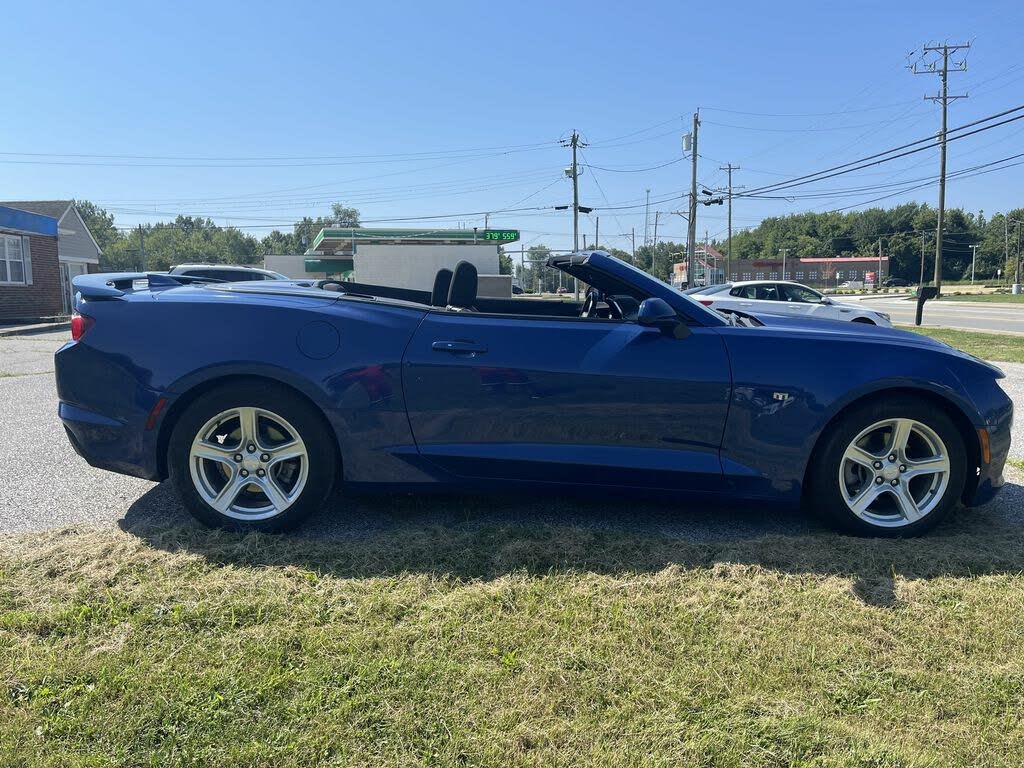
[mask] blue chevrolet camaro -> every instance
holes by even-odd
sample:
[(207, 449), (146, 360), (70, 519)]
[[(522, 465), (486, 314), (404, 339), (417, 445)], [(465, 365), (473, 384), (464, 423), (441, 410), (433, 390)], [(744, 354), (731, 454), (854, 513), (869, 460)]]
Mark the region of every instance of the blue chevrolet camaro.
[(431, 489), (657, 491), (691, 499), (717, 497), (803, 504), (852, 532), (903, 536), (927, 530), (957, 505), (983, 503), (998, 491), (1010, 441), (1012, 402), (998, 385), (998, 368), (917, 334), (835, 321), (713, 312), (640, 270), (598, 250), (549, 259), (548, 266), (587, 286), (583, 304), (559, 299), (478, 297), (476, 269), (466, 262), (438, 274), (433, 293), (331, 281), (187, 284), (164, 273), (78, 276), (73, 339), (55, 355), (60, 417), (75, 448), (92, 466), (155, 480), (170, 478), (188, 509), (205, 524), (276, 531), (294, 525), (322, 505), (335, 485), (347, 490), (424, 491)]

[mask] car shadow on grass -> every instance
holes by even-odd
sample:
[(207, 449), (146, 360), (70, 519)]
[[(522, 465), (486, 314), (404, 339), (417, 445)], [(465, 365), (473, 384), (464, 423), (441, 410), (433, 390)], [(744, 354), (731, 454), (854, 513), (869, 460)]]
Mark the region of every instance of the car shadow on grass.
[(132, 505), (119, 527), (157, 549), (198, 555), (212, 564), (249, 567), (288, 566), (344, 578), (374, 578), (416, 573), (463, 581), (488, 580), (519, 572), (540, 575), (591, 572), (605, 574), (652, 573), (671, 567), (709, 568), (721, 563), (750, 565), (793, 574), (835, 575), (852, 579), (854, 594), (875, 607), (896, 605), (895, 578), (922, 579), (1024, 572), (1024, 486), (1011, 481), (995, 501), (981, 508), (959, 511), (925, 537), (905, 540), (871, 539), (840, 535), (797, 510), (688, 502), (570, 499), (521, 495), (513, 497), (423, 496), (335, 497), (298, 531), (286, 535), (244, 534), (203, 528), (190, 519), (167, 482), (153, 488)]

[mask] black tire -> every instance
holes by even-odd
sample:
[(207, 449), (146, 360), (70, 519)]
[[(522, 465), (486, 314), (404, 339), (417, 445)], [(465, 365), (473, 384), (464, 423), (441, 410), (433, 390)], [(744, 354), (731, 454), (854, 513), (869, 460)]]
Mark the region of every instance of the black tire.
[[(301, 397), (286, 387), (261, 381), (241, 381), (220, 386), (205, 393), (188, 406), (175, 425), (168, 446), (169, 476), (188, 511), (204, 525), (234, 530), (276, 532), (295, 527), (313, 512), (321, 508), (332, 490), (339, 466), (335, 439), (322, 414)], [(304, 484), (298, 491), (293, 501), (280, 512), (266, 512), (272, 516), (261, 519), (246, 519), (219, 512), (204, 499), (193, 477), (190, 459), (193, 441), (210, 420), (234, 408), (255, 408), (283, 418), (298, 434), (306, 450)], [(258, 428), (267, 429), (268, 416), (261, 414)], [(248, 486), (242, 493), (251, 494), (257, 491), (255, 486)], [(264, 472), (270, 475), (274, 470), (269, 467)], [(232, 471), (229, 465), (225, 473)]]
[[(884, 398), (881, 402), (855, 406), (838, 418), (818, 442), (811, 457), (807, 475), (808, 481), (803, 500), (805, 508), (845, 531), (858, 535), (884, 537), (908, 537), (923, 534), (943, 520), (960, 502), (967, 475), (967, 455), (962, 436), (953, 422), (942, 410), (927, 402), (905, 395)], [(913, 420), (934, 433), (941, 441), (949, 460), (948, 479), (942, 492), (937, 487), (929, 501), (930, 510), (914, 522), (899, 522), (896, 513), (896, 496), (883, 487), (892, 480), (883, 479), (878, 485), (883, 495), (877, 505), (894, 504), (892, 528), (878, 521), (878, 515), (869, 512), (866, 516), (858, 516), (846, 502), (847, 489), (842, 488), (840, 472), (847, 463), (844, 459), (845, 451), (863, 431), (885, 420), (898, 418)], [(873, 483), (881, 472), (894, 472), (886, 457), (881, 457), (882, 469), (872, 471), (853, 466), (854, 472), (860, 472)], [(930, 483), (928, 476), (908, 482), (908, 488), (915, 488), (909, 483)], [(862, 487), (869, 488), (869, 481), (865, 480)], [(911, 440), (922, 439), (919, 434)], [(904, 481), (898, 477), (897, 484)]]
[(862, 318), (854, 318), (851, 322), (857, 323), (873, 325), (877, 324), (875, 322), (867, 318)]

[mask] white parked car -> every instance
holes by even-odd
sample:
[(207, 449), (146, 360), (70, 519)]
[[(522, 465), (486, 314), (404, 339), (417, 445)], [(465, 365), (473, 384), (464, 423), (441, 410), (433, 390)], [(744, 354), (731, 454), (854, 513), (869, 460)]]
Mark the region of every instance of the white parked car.
[(843, 320), (887, 327), (891, 327), (889, 315), (853, 304), (840, 303), (808, 287), (798, 283), (783, 281), (742, 281), (686, 291), (689, 297), (709, 307), (717, 309), (734, 309), (754, 314), (763, 313)]

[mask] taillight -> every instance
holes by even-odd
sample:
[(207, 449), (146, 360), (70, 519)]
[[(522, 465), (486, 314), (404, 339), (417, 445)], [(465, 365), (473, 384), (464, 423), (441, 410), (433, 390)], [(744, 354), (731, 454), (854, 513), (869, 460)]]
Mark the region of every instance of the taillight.
[(74, 341), (80, 340), (95, 324), (95, 318), (75, 312), (72, 317), (71, 322), (71, 334)]
[(713, 300), (705, 299), (699, 299), (699, 302), (703, 305), (708, 307), (712, 306), (713, 302)]

